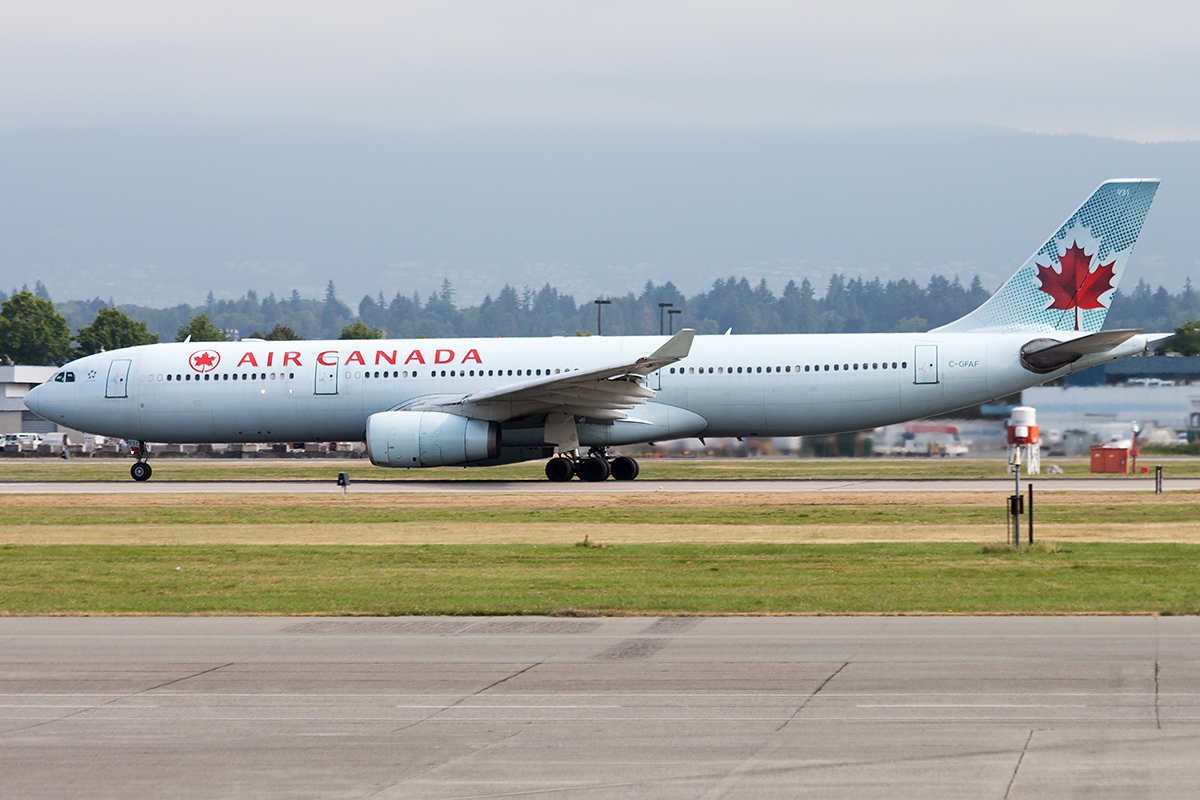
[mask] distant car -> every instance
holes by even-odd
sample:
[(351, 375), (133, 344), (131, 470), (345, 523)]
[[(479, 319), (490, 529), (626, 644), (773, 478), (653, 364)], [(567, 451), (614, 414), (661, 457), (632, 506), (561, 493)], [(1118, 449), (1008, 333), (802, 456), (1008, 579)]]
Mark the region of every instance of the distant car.
[(43, 440), (41, 434), (31, 433), (10, 433), (4, 435), (4, 445), (16, 444), (30, 446), (36, 446), (41, 444)]

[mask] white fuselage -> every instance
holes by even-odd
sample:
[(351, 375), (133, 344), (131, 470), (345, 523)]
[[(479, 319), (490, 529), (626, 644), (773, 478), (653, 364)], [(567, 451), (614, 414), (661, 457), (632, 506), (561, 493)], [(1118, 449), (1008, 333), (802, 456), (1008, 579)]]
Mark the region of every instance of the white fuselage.
[[(66, 365), (74, 382), (48, 382), (29, 395), (30, 408), (58, 424), (102, 435), (157, 442), (361, 441), (370, 415), (430, 397), (453, 397), (560, 373), (634, 361), (664, 343), (667, 337), (557, 337), (547, 338), (285, 342), (177, 343), (143, 346), (89, 356)], [(1089, 356), (1051, 374), (1034, 374), (1019, 364), (1020, 347), (1041, 334), (1027, 333), (953, 333), (699, 336), (686, 359), (648, 376), (647, 385), (658, 392), (644, 409), (663, 406), (686, 410), (688, 423), (670, 430), (648, 426), (645, 437), (627, 434), (597, 443), (661, 440), (678, 436), (798, 436), (859, 430), (947, 412), (1004, 396), (1076, 370), (1143, 351), (1147, 339), (1140, 335), (1101, 356)], [(525, 432), (504, 440), (531, 446), (541, 443), (537, 420), (505, 420), (502, 424)], [(604, 427), (581, 421), (580, 441), (586, 445)]]

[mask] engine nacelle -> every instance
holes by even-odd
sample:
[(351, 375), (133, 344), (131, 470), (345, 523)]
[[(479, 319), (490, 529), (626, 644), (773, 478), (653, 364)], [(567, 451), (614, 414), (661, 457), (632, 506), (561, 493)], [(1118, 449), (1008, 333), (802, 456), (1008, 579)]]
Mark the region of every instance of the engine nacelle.
[(366, 443), (371, 462), (377, 466), (392, 467), (429, 467), (454, 465), (497, 458), (500, 447), (500, 427), (497, 423), (468, 418), (436, 411), (388, 411), (374, 414), (368, 417), (366, 427)]

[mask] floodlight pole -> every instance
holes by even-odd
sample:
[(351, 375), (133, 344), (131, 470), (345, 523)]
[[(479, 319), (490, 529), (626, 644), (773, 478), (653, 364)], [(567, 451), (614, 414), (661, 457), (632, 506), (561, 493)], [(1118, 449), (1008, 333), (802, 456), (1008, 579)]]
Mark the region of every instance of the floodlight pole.
[(682, 313), (682, 309), (676, 309), (672, 308), (667, 311), (668, 319), (668, 333), (673, 336), (673, 320), (674, 316)]
[(602, 306), (611, 304), (612, 300), (606, 300), (598, 299), (594, 301), (597, 307), (597, 335), (602, 336), (601, 312)]
[(663, 335), (664, 323), (664, 317), (663, 315), (664, 309), (671, 308), (673, 307), (673, 303), (659, 302), (658, 306), (660, 310), (660, 335)]

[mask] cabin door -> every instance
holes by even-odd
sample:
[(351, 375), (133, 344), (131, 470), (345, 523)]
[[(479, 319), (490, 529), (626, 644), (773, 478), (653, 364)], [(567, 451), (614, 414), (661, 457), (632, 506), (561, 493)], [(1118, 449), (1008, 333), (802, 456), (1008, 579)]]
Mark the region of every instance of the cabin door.
[(915, 345), (914, 364), (915, 371), (914, 384), (935, 384), (939, 383), (938, 372), (938, 345)]
[(111, 362), (107, 380), (105, 397), (110, 398), (124, 398), (128, 397), (127, 382), (131, 363), (131, 359), (116, 359)]
[(338, 354), (322, 353), (321, 358), (333, 360), (334, 364), (322, 364), (319, 359), (315, 368), (315, 395), (336, 395), (338, 391), (338, 375), (339, 371)]

